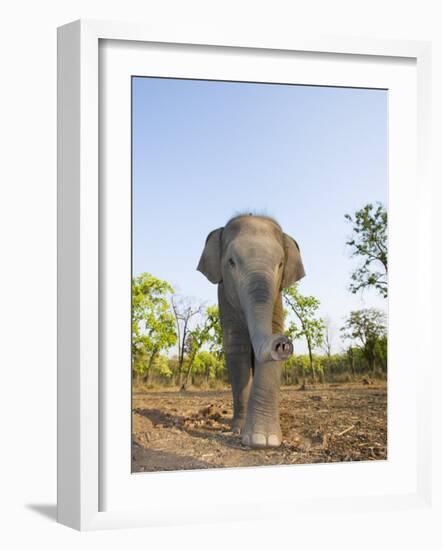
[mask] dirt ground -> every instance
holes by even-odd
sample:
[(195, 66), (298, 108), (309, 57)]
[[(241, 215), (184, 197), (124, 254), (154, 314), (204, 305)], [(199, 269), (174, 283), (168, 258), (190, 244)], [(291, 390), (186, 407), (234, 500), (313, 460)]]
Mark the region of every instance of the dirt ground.
[(333, 384), (300, 391), (297, 387), (282, 387), (281, 406), (281, 419), (283, 442), (280, 448), (269, 450), (255, 450), (242, 445), (239, 437), (231, 432), (229, 422), (232, 415), (231, 391), (150, 391), (146, 393), (133, 393), (133, 425), (132, 472), (138, 472), (247, 466), (316, 463), (348, 461), (383, 460), (387, 459), (387, 393), (386, 384), (377, 382), (368, 384)]

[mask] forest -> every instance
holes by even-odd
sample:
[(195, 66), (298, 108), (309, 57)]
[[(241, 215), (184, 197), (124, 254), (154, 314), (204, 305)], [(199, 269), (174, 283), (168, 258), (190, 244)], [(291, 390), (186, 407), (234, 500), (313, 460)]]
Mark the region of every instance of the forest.
[[(146, 272), (134, 277), (132, 283), (132, 371), (134, 387), (140, 389), (168, 387), (184, 391), (189, 388), (202, 389), (220, 389), (228, 385), (229, 379), (223, 356), (222, 335), (217, 304), (203, 304), (192, 298), (176, 294), (170, 283)], [(332, 321), (328, 315), (319, 315), (327, 308), (315, 296), (302, 294), (299, 283), (283, 291), (286, 335), (294, 342), (295, 354), (284, 363), (281, 383), (286, 386), (298, 386), (301, 390), (311, 385), (359, 381), (368, 385), (374, 380), (387, 380), (387, 353), (388, 343), (386, 314), (381, 309), (369, 308), (349, 311), (345, 318)], [(345, 242), (349, 257), (358, 260), (357, 265), (349, 274), (349, 280), (343, 283), (349, 292), (356, 294), (372, 289), (385, 299), (388, 295), (387, 280), (387, 211), (381, 203), (366, 205), (354, 213), (345, 216), (349, 226), (349, 236)], [(305, 354), (296, 354), (297, 344), (304, 341)]]

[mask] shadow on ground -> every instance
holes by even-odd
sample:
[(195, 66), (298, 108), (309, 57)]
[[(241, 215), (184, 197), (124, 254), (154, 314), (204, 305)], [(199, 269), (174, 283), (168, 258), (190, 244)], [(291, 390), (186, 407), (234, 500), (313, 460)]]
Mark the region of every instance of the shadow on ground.
[(132, 431), (134, 450), (132, 468), (133, 472), (248, 466), (383, 460), (387, 459), (387, 388), (385, 383), (377, 381), (367, 385), (360, 382), (344, 385), (332, 384), (302, 391), (290, 388), (282, 390), (280, 412), (283, 443), (278, 449), (252, 449), (241, 444), (241, 437), (232, 433), (230, 425), (232, 414), (231, 395), (224, 391), (198, 392), (150, 392), (135, 394), (133, 404)]
[(25, 507), (30, 510), (52, 521), (57, 521), (57, 506), (54, 504), (26, 504)]
[(174, 453), (151, 449), (147, 450), (135, 443), (133, 446), (133, 460), (140, 463), (143, 463), (143, 468), (135, 470), (131, 473), (141, 473), (145, 471), (177, 471), (177, 461), (179, 461), (180, 469), (185, 470), (203, 469), (212, 468), (211, 464), (203, 460), (184, 456), (180, 456)]

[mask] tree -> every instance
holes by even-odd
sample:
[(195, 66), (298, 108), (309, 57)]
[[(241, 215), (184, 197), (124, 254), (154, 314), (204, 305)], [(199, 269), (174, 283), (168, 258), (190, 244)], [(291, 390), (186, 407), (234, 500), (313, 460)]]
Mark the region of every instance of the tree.
[(196, 356), (194, 362), (194, 371), (204, 376), (204, 379), (207, 385), (211, 380), (215, 380), (218, 376), (222, 376), (224, 363), (217, 358), (216, 354), (209, 351), (201, 350)]
[(209, 350), (217, 354), (217, 357), (220, 358), (222, 354), (222, 337), (218, 306), (208, 306), (201, 316), (201, 321), (193, 329), (189, 330), (185, 344), (185, 351), (188, 356), (188, 362), (186, 378), (184, 384), (181, 385), (181, 389), (185, 389), (189, 383), (192, 370), (196, 356), (204, 345), (208, 344)]
[(175, 323), (177, 335), (178, 357), (178, 384), (181, 389), (183, 382), (183, 368), (186, 351), (189, 347), (188, 342), (188, 338), (192, 319), (201, 314), (202, 309), (202, 305), (193, 303), (191, 299), (175, 296), (173, 296), (171, 300), (172, 307), (175, 319)]
[(362, 258), (362, 263), (351, 275), (350, 291), (354, 294), (366, 288), (375, 288), (383, 297), (387, 297), (388, 291), (387, 283), (388, 265), (387, 224), (387, 212), (381, 202), (376, 205), (368, 204), (360, 210), (355, 212), (354, 217), (346, 213), (345, 218), (353, 224), (353, 233), (346, 243), (352, 250), (352, 257)]
[(376, 343), (375, 350), (375, 356), (385, 374), (387, 371), (387, 367), (388, 345), (388, 339), (386, 335), (378, 339)]
[(377, 355), (376, 351), (381, 344), (380, 342), (385, 339), (385, 349), (386, 347), (386, 336), (387, 332), (386, 325), (386, 316), (384, 312), (374, 308), (352, 311), (346, 320), (341, 330), (345, 339), (357, 342), (364, 355), (370, 370), (374, 375), (376, 372), (376, 359)]
[(327, 357), (331, 356), (332, 345), (333, 339), (333, 332), (334, 332), (331, 319), (328, 315), (323, 318), (324, 330), (324, 334), (323, 343), (322, 347)]
[(147, 273), (143, 273), (132, 280), (132, 347), (133, 369), (135, 373), (144, 376), (146, 382), (148, 381), (152, 365), (162, 350), (168, 349), (176, 343), (176, 335), (174, 318), (169, 305), (168, 297), (173, 291), (172, 287), (165, 281), (158, 279)]
[(189, 331), (185, 344), (185, 351), (188, 357), (187, 371), (184, 383), (180, 387), (181, 390), (185, 390), (190, 382), (190, 378), (196, 355), (201, 349), (208, 339), (208, 335), (207, 318), (204, 323), (198, 325), (193, 329)]
[(312, 296), (304, 296), (299, 292), (297, 283), (283, 291), (284, 300), (289, 309), (294, 315), (295, 319), (291, 321), (286, 332), (289, 337), (295, 339), (304, 337), (306, 341), (308, 349), (310, 368), (312, 373), (313, 381), (315, 381), (315, 372), (313, 356), (313, 349), (323, 344), (324, 325), (324, 321), (316, 315), (320, 304), (319, 300)]
[(326, 315), (323, 320), (324, 324), (324, 336), (323, 341), (322, 348), (325, 353), (327, 360), (323, 363), (323, 367), (324, 377), (330, 366), (330, 361), (332, 353), (332, 346), (334, 334), (334, 328), (330, 316)]
[(217, 305), (214, 305), (207, 307), (206, 312), (208, 323), (208, 335), (209, 339), (208, 343), (210, 351), (215, 354), (218, 360), (221, 360), (223, 356), (223, 343), (222, 330), (221, 326), (219, 309)]
[(152, 365), (152, 371), (156, 376), (160, 378), (161, 382), (168, 382), (172, 378), (173, 372), (171, 368), (171, 363), (169, 359), (166, 355), (158, 355), (155, 359)]
[(354, 350), (352, 346), (350, 345), (347, 349), (346, 351), (349, 365), (353, 380), (355, 377), (355, 361)]

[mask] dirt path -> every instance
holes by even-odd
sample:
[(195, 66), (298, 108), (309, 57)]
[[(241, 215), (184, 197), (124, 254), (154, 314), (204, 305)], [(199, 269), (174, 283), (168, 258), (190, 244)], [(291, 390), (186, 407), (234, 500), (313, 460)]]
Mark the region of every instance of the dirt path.
[(230, 391), (184, 392), (156, 391), (140, 394), (135, 393), (133, 400), (133, 439), (132, 472), (286, 464), (370, 460), (382, 460), (387, 458), (387, 392), (385, 384), (370, 385), (354, 384), (320, 388), (304, 391), (291, 387), (282, 389), (281, 416), (283, 443), (280, 448), (272, 450), (254, 450), (242, 445), (239, 437), (230, 431), (229, 421), (232, 415), (231, 396)]

